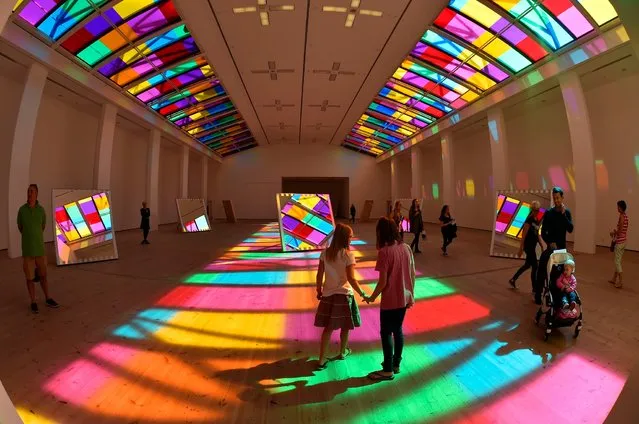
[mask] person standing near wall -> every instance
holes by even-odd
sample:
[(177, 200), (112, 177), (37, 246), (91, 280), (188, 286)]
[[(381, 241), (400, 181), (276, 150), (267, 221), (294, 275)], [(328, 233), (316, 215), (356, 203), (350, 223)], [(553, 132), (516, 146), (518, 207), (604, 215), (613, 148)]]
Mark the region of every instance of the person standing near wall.
[(415, 236), (410, 246), (412, 250), (413, 248), (415, 253), (422, 253), (419, 249), (419, 238), (424, 229), (422, 213), (420, 208), (420, 204), (417, 199), (413, 199), (409, 212), (410, 231)]
[(566, 233), (573, 233), (574, 227), (570, 210), (566, 208), (563, 202), (564, 198), (564, 191), (559, 187), (552, 188), (552, 195), (554, 207), (545, 212), (541, 225), (542, 237), (547, 246), (546, 250), (542, 254), (540, 258), (537, 273), (535, 292), (535, 303), (541, 306), (541, 299), (544, 283), (547, 277), (547, 267), (549, 259), (554, 250), (561, 249), (566, 249)]
[(627, 206), (624, 200), (617, 201), (617, 209), (619, 216), (617, 227), (611, 233), (615, 243), (614, 250), (615, 272), (612, 279), (608, 281), (616, 286), (616, 288), (622, 288), (623, 283), (622, 276), (622, 258), (625, 251), (625, 246), (627, 238), (627, 233), (629, 222), (626, 212)]
[(538, 263), (536, 249), (538, 243), (544, 251), (543, 241), (539, 233), (539, 223), (537, 218), (540, 208), (540, 203), (534, 200), (531, 204), (531, 210), (524, 224), (522, 232), (522, 237), (518, 254), (520, 258), (525, 251), (526, 257), (525, 262), (508, 282), (513, 288), (517, 288), (516, 281), (528, 268), (531, 268), (531, 280), (533, 293), (535, 289), (537, 273), (537, 267)]
[(352, 204), (350, 208), (351, 222), (352, 223), (354, 224), (355, 222), (356, 213), (356, 209), (354, 204)]
[(143, 232), (143, 240), (140, 244), (150, 244), (148, 240), (147, 240), (150, 229), (150, 210), (147, 206), (146, 202), (144, 200), (142, 203), (142, 207), (140, 210), (141, 218), (141, 222), (140, 227)]
[(58, 308), (60, 305), (51, 298), (48, 290), (47, 265), (43, 236), (43, 232), (46, 226), (46, 215), (44, 209), (39, 203), (37, 199), (38, 195), (38, 188), (36, 184), (32, 184), (28, 186), (27, 195), (27, 202), (18, 209), (17, 225), (22, 237), (22, 246), (23, 268), (25, 274), (27, 286), (31, 302), (31, 310), (34, 314), (39, 312), (35, 297), (34, 273), (37, 266), (39, 276), (40, 284), (45, 296), (47, 306), (53, 308)]

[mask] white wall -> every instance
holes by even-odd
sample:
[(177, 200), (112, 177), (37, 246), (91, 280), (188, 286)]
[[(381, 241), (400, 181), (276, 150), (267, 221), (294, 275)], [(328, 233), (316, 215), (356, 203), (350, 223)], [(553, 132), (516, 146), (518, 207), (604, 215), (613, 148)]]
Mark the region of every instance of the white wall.
[[(575, 224), (578, 229), (578, 213), (574, 199), (575, 183), (569, 130), (562, 96), (559, 88), (555, 87), (544, 93), (508, 108), (504, 109), (508, 147), (509, 174), (512, 189), (534, 189), (551, 188), (557, 185), (562, 187), (565, 193), (565, 201), (572, 213)], [(569, 234), (568, 239), (572, 240), (573, 236)]]
[(583, 83), (593, 134), (597, 183), (597, 205), (596, 242), (602, 246), (610, 243), (609, 231), (616, 226), (617, 219), (616, 202), (624, 199), (628, 205), (628, 212), (631, 223), (627, 249), (639, 250), (639, 180), (639, 130), (637, 130), (637, 120), (639, 116), (639, 62), (635, 56), (629, 57), (608, 67), (584, 76)]
[(52, 95), (45, 85), (45, 90), (41, 103), (38, 118), (36, 123), (30, 169), (30, 181), (39, 185), (39, 200), (47, 214), (47, 229), (45, 233), (45, 241), (51, 241), (53, 236), (51, 195), (54, 188), (88, 189), (93, 188), (93, 173), (95, 158), (95, 152), (99, 119), (97, 106), (88, 113), (86, 107), (59, 100), (59, 97)]
[[(396, 197), (406, 199), (411, 198), (412, 173), (411, 168), (411, 164), (410, 151), (398, 157), (398, 193)], [(394, 201), (397, 199), (388, 199)]]
[(180, 181), (180, 164), (182, 151), (180, 147), (162, 138), (160, 155), (159, 184), (159, 224), (174, 223), (178, 221), (175, 199), (179, 197)]
[[(12, 75), (7, 71), (12, 62), (0, 59), (0, 91), (2, 94), (2, 100), (0, 103), (0, 183), (0, 227), (0, 250), (8, 248), (7, 213), (6, 201), (8, 194), (8, 187), (9, 165), (14, 132), (18, 111), (18, 106), (21, 98), (24, 82), (19, 75)], [(25, 189), (25, 202), (26, 200), (26, 187)], [(22, 74), (26, 74), (26, 69)]]
[(147, 164), (149, 131), (132, 123), (117, 123), (114, 137), (111, 170), (111, 193), (114, 228), (119, 231), (128, 229), (139, 228), (141, 202), (145, 200), (146, 192)]
[(189, 156), (189, 170), (188, 193), (188, 198), (202, 198), (202, 161), (201, 156), (191, 152)]
[(463, 227), (487, 230), (491, 230), (494, 217), (493, 207), (494, 201), (493, 191), (490, 187), (490, 180), (492, 173), (489, 137), (486, 120), (482, 120), (453, 133), (452, 141), (453, 161), (453, 171), (455, 186), (455, 202), (450, 211), (458, 224)]
[(441, 145), (438, 138), (434, 138), (433, 140), (429, 140), (426, 146), (422, 147), (422, 183), (424, 187), (423, 219), (427, 222), (438, 222), (438, 218), (442, 207), (443, 185), (443, 177), (441, 151)]
[(372, 199), (374, 203), (371, 217), (377, 217), (384, 214), (386, 201), (390, 196), (390, 169), (388, 163), (377, 164), (374, 158), (350, 151), (340, 146), (312, 145), (276, 145), (260, 147), (225, 158), (224, 162), (218, 167), (211, 167), (212, 180), (209, 180), (210, 191), (213, 195), (215, 218), (224, 218), (221, 201), (229, 199), (233, 201), (236, 216), (241, 219), (277, 219), (275, 196), (281, 190), (281, 177), (349, 177), (350, 200), (361, 212), (365, 200)]

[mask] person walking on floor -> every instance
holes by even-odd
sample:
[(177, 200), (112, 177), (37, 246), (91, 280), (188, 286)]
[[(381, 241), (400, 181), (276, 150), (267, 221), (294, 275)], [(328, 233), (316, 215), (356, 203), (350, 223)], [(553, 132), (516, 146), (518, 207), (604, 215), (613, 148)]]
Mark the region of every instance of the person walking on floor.
[(514, 288), (517, 288), (516, 281), (528, 268), (531, 268), (531, 278), (532, 290), (534, 292), (538, 263), (536, 249), (538, 243), (544, 251), (543, 241), (539, 232), (539, 222), (537, 218), (539, 214), (540, 204), (537, 200), (531, 203), (531, 210), (524, 224), (522, 231), (522, 236), (518, 256), (521, 257), (525, 252), (525, 262), (517, 271), (509, 281), (510, 285)]
[(414, 234), (414, 239), (410, 246), (412, 250), (413, 248), (415, 253), (422, 253), (419, 249), (419, 238), (424, 229), (422, 213), (420, 207), (420, 205), (417, 199), (413, 199), (409, 212), (410, 231)]
[(150, 244), (147, 238), (150, 230), (150, 210), (147, 206), (146, 202), (144, 200), (142, 203), (142, 208), (140, 209), (141, 221), (140, 227), (143, 232), (143, 240), (140, 244)]
[(394, 222), (386, 217), (382, 217), (378, 220), (376, 232), (378, 255), (375, 269), (379, 272), (379, 280), (372, 294), (364, 299), (367, 303), (375, 302), (376, 298), (381, 294), (380, 311), (380, 332), (384, 359), (382, 363), (382, 370), (369, 373), (368, 377), (373, 380), (392, 380), (400, 371), (404, 341), (402, 327), (406, 312), (414, 303), (415, 270), (413, 254), (409, 246), (400, 240), (398, 229)]
[(619, 214), (617, 226), (610, 234), (614, 240), (614, 253), (615, 271), (613, 277), (609, 282), (615, 285), (616, 288), (622, 288), (623, 284), (622, 273), (622, 260), (625, 250), (625, 246), (627, 239), (627, 234), (629, 223), (628, 217), (626, 213), (627, 206), (624, 200), (617, 201), (617, 210)]
[(361, 325), (361, 321), (358, 306), (353, 295), (353, 289), (364, 299), (364, 293), (354, 276), (355, 257), (349, 250), (353, 232), (349, 226), (342, 224), (337, 224), (333, 238), (329, 247), (321, 253), (316, 278), (317, 297), (320, 301), (316, 314), (314, 323), (315, 327), (324, 327), (321, 338), (318, 369), (326, 369), (328, 360), (327, 356), (331, 335), (334, 330), (340, 329), (340, 353), (336, 359), (343, 360), (352, 352), (348, 347), (349, 331)]
[(355, 206), (353, 203), (350, 208), (351, 223), (355, 224), (356, 210)]
[(443, 205), (439, 218), (443, 240), (443, 244), (441, 248), (444, 256), (448, 256), (447, 248), (457, 236), (456, 234), (457, 228), (454, 218), (451, 217), (450, 209), (448, 205)]
[(28, 186), (27, 195), (27, 202), (18, 209), (17, 224), (18, 228), (21, 234), (22, 246), (23, 268), (25, 274), (27, 287), (31, 303), (31, 310), (34, 314), (39, 312), (38, 306), (35, 299), (35, 288), (34, 279), (35, 267), (37, 266), (40, 285), (45, 296), (45, 305), (51, 308), (58, 308), (59, 304), (51, 298), (49, 291), (47, 275), (47, 264), (43, 236), (43, 232), (46, 226), (46, 215), (44, 209), (39, 203), (37, 199), (38, 195), (38, 188), (36, 184), (32, 184)]
[(535, 303), (541, 306), (541, 298), (545, 280), (548, 276), (547, 268), (548, 262), (554, 250), (561, 249), (566, 249), (566, 233), (573, 233), (574, 227), (571, 213), (564, 203), (564, 191), (559, 187), (552, 188), (552, 195), (554, 207), (546, 211), (542, 220), (541, 227), (542, 238), (546, 245), (546, 249), (540, 256), (537, 273), (535, 292)]

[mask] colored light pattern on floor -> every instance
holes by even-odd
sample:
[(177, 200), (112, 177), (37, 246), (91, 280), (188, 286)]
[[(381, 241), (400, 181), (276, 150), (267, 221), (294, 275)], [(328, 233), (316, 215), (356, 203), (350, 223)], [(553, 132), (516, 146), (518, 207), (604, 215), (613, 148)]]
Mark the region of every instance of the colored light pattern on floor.
[[(382, 353), (378, 343), (379, 306), (360, 304), (363, 325), (351, 333), (352, 356), (344, 361), (333, 361), (325, 371), (314, 371), (315, 361), (303, 356), (317, 350), (320, 329), (312, 325), (317, 301), (313, 287), (294, 284), (296, 278), (278, 274), (291, 283), (273, 286), (266, 278), (254, 287), (178, 284), (170, 292), (160, 295), (150, 307), (133, 314), (130, 320), (113, 328), (109, 341), (102, 341), (47, 379), (43, 389), (69, 408), (78, 408), (86, 416), (144, 422), (230, 422), (249, 415), (275, 421), (289, 416), (322, 417), (328, 402), (334, 405), (361, 404), (366, 408), (340, 408), (341, 422), (425, 422), (462, 417), (460, 422), (506, 422), (515, 415), (519, 423), (555, 422), (569, 412), (574, 422), (599, 423), (607, 415), (626, 379), (570, 351), (556, 358), (533, 351), (509, 335), (519, 330), (519, 323), (493, 319), (489, 308), (458, 292), (451, 284), (424, 275), (416, 280), (416, 304), (408, 311), (404, 326), (406, 341), (402, 370), (393, 383), (374, 383), (366, 378), (367, 373), (378, 368)], [(229, 251), (205, 267), (230, 274), (248, 275), (244, 268), (264, 261), (269, 272), (314, 274), (320, 252), (281, 253), (278, 245), (267, 250)], [(272, 237), (277, 225), (272, 223), (242, 241), (246, 248), (263, 249), (262, 239)], [(356, 249), (361, 265), (372, 266), (377, 252), (363, 243)], [(575, 395), (586, 408), (565, 408)], [(370, 293), (376, 278), (362, 280), (364, 290)], [(541, 368), (549, 359), (550, 369)], [(292, 358), (291, 349), (299, 349)], [(268, 405), (269, 412), (259, 411)]]
[[(226, 156), (258, 146), (252, 134), (223, 88), (184, 24), (172, 0), (24, 0), (15, 5), (12, 19), (19, 25), (38, 36), (50, 47), (75, 58), (81, 67), (92, 69), (94, 75), (149, 108), (160, 110), (170, 123), (200, 143), (222, 156)], [(222, 129), (231, 124), (237, 130), (232, 134), (221, 132), (211, 134), (208, 130), (212, 128)], [(210, 100), (219, 98), (225, 99), (224, 107), (212, 107)], [(240, 139), (232, 136), (239, 131), (244, 135)]]
[(510, 81), (514, 77), (528, 71), (541, 60), (594, 32), (601, 32), (600, 27), (617, 18), (617, 14), (608, 0), (547, 0), (543, 1), (517, 0), (450, 0), (395, 72), (379, 92), (343, 141), (342, 146), (369, 155), (378, 156), (409, 139), (427, 127)]

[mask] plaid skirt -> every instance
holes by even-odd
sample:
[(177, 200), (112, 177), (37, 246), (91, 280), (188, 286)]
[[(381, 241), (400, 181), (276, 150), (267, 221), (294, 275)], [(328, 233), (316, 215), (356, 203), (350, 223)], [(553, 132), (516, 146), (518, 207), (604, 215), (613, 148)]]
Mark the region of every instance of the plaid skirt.
[(361, 325), (361, 320), (357, 303), (353, 295), (336, 294), (326, 297), (322, 297), (316, 313), (314, 325), (317, 327), (322, 327), (329, 328), (333, 330), (340, 329), (353, 329)]

